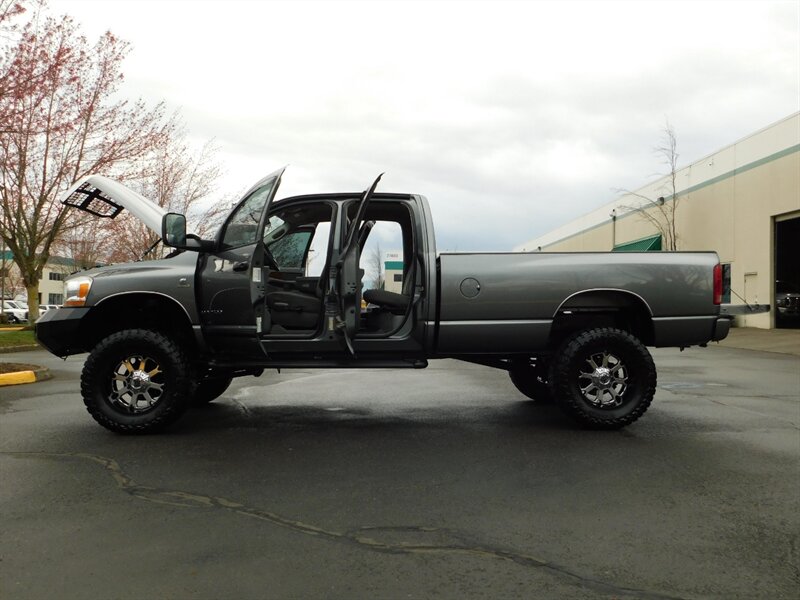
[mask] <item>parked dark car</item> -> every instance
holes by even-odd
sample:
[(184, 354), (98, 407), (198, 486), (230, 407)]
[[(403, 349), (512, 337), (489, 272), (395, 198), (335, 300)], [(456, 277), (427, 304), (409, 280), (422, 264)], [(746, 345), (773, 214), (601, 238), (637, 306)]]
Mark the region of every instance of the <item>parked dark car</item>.
[(800, 326), (800, 285), (792, 282), (776, 280), (775, 299), (775, 311), (776, 325), (781, 326)]

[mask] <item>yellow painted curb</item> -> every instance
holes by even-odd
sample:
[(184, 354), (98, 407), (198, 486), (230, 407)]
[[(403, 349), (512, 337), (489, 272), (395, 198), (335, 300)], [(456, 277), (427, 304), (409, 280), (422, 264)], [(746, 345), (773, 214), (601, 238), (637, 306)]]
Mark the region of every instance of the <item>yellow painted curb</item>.
[(37, 381), (36, 374), (32, 371), (22, 371), (3, 374), (0, 374), (0, 386), (32, 383)]

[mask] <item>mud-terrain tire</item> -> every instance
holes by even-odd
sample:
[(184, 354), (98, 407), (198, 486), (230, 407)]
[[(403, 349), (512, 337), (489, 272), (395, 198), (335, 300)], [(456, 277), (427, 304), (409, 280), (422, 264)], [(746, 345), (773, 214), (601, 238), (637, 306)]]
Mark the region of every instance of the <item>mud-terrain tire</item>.
[(233, 379), (229, 377), (224, 378), (210, 378), (201, 380), (197, 383), (191, 399), (191, 405), (195, 407), (203, 406), (213, 401), (223, 394), (229, 387)]
[(103, 339), (94, 347), (86, 361), (81, 376), (81, 391), (87, 410), (100, 425), (114, 432), (128, 434), (141, 434), (157, 432), (176, 421), (189, 406), (192, 383), (190, 362), (181, 347), (168, 337), (155, 331), (140, 329), (118, 331)]
[(527, 363), (520, 363), (512, 366), (509, 372), (510, 379), (516, 388), (524, 395), (538, 403), (553, 403), (553, 396), (547, 380), (547, 369), (536, 368)]
[(619, 429), (632, 423), (644, 414), (652, 402), (656, 387), (657, 375), (652, 357), (644, 345), (631, 333), (615, 328), (597, 328), (576, 333), (564, 340), (551, 363), (549, 379), (555, 396), (562, 410), (579, 423), (591, 429)]

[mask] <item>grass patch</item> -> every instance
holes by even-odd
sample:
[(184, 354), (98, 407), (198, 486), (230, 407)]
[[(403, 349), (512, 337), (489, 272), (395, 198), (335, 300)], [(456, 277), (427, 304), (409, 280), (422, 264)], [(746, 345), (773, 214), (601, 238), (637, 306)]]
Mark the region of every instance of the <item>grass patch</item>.
[(0, 349), (20, 346), (33, 345), (37, 343), (33, 331), (20, 330), (16, 331), (6, 330), (0, 330)]

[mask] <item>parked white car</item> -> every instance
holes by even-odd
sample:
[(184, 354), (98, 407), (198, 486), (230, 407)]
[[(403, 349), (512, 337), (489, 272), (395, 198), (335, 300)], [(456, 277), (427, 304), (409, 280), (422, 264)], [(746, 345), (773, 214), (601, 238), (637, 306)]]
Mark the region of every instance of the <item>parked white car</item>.
[(6, 314), (10, 323), (18, 323), (27, 322), (28, 318), (28, 311), (15, 301), (5, 300), (3, 303), (3, 313)]
[(59, 305), (49, 304), (40, 304), (39, 307), (39, 312), (40, 316), (47, 312), (49, 310), (53, 310), (59, 308)]

